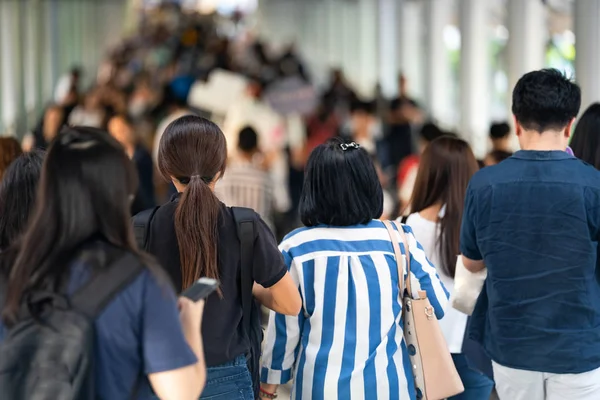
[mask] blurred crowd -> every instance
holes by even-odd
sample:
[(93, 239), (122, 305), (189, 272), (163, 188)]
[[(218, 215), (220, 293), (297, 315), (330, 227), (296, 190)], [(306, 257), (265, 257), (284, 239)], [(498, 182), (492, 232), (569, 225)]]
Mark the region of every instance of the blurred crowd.
[[(65, 347), (55, 354), (70, 354), (63, 341), (27, 318), (52, 315), (69, 281), (69, 299), (80, 300), (86, 271), (103, 275), (124, 256), (137, 274), (103, 303), (109, 305), (94, 322), (99, 337), (93, 349), (98, 357), (96, 398), (113, 399), (137, 389), (142, 399), (220, 398), (275, 399), (281, 386), (293, 381), (294, 398), (361, 398), (420, 399), (431, 386), (446, 387), (445, 378), (423, 382), (425, 352), (415, 348), (410, 323), (411, 301), (427, 300), (426, 319), (440, 333), (441, 352), (429, 354), (434, 366), (445, 357), (459, 384), (441, 396), (454, 400), (599, 399), (600, 395), (600, 278), (597, 253), (600, 228), (600, 104), (591, 105), (579, 118), (581, 88), (557, 70), (547, 69), (524, 74), (513, 90), (513, 123), (494, 121), (489, 128), (489, 153), (477, 161), (469, 143), (438, 125), (411, 94), (408, 79), (399, 72), (396, 98), (363, 98), (339, 69), (333, 69), (325, 87), (317, 86), (294, 44), (279, 49), (254, 37), (243, 14), (225, 18), (187, 13), (171, 3), (143, 13), (138, 30), (109, 52), (92, 80), (76, 65), (61, 78), (36, 127), (21, 140), (0, 137), (0, 304), (0, 357), (0, 383), (21, 394), (30, 389), (20, 383), (31, 374), (53, 381), (47, 366), (19, 361), (36, 355), (19, 334), (44, 343), (38, 349)], [(205, 302), (178, 296), (201, 278), (213, 279), (215, 292)], [(259, 305), (271, 310), (264, 343)], [(456, 302), (459, 296), (471, 297), (468, 311)], [(13, 381), (5, 371), (28, 369)], [(210, 322), (199, 329), (204, 314)], [(521, 150), (512, 154), (518, 140)]]
[[(48, 104), (33, 131), (25, 136), (21, 145), (26, 152), (34, 148), (44, 149), (64, 125), (97, 127), (107, 130), (123, 145), (138, 168), (140, 183), (132, 212), (136, 213), (161, 203), (176, 191), (155, 172), (160, 139), (167, 125), (179, 117), (191, 114), (209, 117), (220, 125), (227, 137), (230, 167), (218, 195), (229, 204), (249, 206), (258, 210), (280, 237), (298, 224), (298, 206), (307, 158), (314, 148), (335, 136), (354, 141), (368, 151), (376, 164), (385, 193), (384, 216), (391, 217), (407, 213), (420, 155), (426, 143), (448, 133), (438, 127), (409, 93), (409, 83), (400, 72), (398, 79), (398, 97), (391, 99), (361, 97), (339, 69), (332, 70), (326, 87), (318, 87), (314, 84), (298, 50), (292, 45), (279, 49), (254, 37), (241, 14), (235, 14), (228, 19), (185, 12), (171, 4), (146, 12), (143, 16), (138, 30), (109, 52), (93, 79), (84, 79), (86, 72), (75, 66), (58, 81), (53, 100)], [(487, 165), (497, 163), (511, 154), (510, 129), (506, 122), (491, 126), (492, 152), (481, 162)], [(248, 175), (257, 177), (248, 184)], [(83, 81), (92, 81), (92, 85), (84, 86)]]

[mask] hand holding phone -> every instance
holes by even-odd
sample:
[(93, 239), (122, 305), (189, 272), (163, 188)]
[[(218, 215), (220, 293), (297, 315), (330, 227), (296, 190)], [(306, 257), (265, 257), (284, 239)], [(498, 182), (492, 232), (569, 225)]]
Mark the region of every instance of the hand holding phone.
[(214, 279), (203, 277), (198, 280), (191, 286), (181, 293), (181, 296), (189, 299), (195, 302), (206, 298), (218, 288), (219, 282)]

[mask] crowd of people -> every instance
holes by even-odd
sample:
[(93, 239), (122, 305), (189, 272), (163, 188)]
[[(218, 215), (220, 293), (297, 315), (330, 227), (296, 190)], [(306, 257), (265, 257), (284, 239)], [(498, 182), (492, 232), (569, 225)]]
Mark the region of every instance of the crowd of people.
[[(513, 124), (498, 122), (490, 125), (490, 152), (478, 161), (468, 142), (436, 125), (408, 92), (408, 81), (400, 74), (397, 99), (370, 101), (360, 97), (337, 69), (309, 113), (285, 113), (267, 99), (270, 88), (290, 77), (310, 87), (311, 77), (293, 47), (275, 56), (259, 41), (225, 38), (214, 21), (167, 6), (143, 19), (139, 31), (110, 54), (91, 88), (83, 90), (81, 69), (74, 68), (59, 81), (52, 104), (47, 107), (37, 127), (20, 142), (12, 138), (0, 138), (0, 385), (5, 399), (274, 399), (289, 382), (293, 399), (431, 399), (419, 378), (415, 358), (420, 352), (405, 337), (411, 333), (404, 298), (429, 299), (431, 320), (436, 318), (464, 390), (448, 398), (456, 400), (596, 400), (600, 398), (600, 213), (600, 104), (593, 104), (577, 119), (581, 105), (580, 87), (556, 70), (539, 70), (524, 75), (513, 90)], [(214, 71), (228, 71), (246, 80), (244, 97), (223, 114), (194, 107), (189, 100), (195, 84), (208, 80)], [(460, 294), (455, 281), (459, 267), (469, 274), (488, 273), (471, 316), (453, 308), (450, 299)], [(217, 291), (196, 302), (180, 295), (202, 278), (218, 280)], [(512, 153), (515, 135), (522, 150)], [(392, 229), (387, 220), (401, 223)]]

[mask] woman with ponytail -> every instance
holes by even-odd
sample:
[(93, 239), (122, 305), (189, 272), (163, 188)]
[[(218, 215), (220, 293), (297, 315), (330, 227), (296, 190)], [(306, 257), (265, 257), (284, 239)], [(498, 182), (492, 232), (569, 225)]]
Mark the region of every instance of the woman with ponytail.
[[(227, 159), (227, 146), (225, 137), (219, 128), (209, 120), (195, 116), (185, 116), (174, 121), (166, 129), (161, 139), (158, 154), (158, 167), (162, 176), (173, 183), (178, 193), (167, 203), (156, 210), (149, 224), (146, 250), (155, 255), (171, 277), (177, 290), (185, 290), (201, 277), (215, 278), (220, 282), (219, 290), (207, 298), (203, 334), (208, 369), (207, 384), (202, 398), (236, 400), (254, 399), (253, 386), (246, 359), (250, 347), (242, 325), (242, 302), (240, 242), (232, 209), (221, 203), (213, 192), (216, 182), (223, 176)], [(254, 257), (252, 275), (255, 282), (253, 294), (262, 305), (283, 314), (298, 316), (301, 305), (299, 292), (288, 272), (273, 235), (259, 216), (255, 215)]]

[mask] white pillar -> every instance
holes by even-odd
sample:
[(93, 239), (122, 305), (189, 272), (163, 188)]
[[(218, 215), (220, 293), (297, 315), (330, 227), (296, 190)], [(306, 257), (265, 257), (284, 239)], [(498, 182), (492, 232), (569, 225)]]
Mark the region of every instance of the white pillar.
[(397, 9), (397, 53), (399, 70), (407, 79), (409, 92), (411, 96), (421, 100), (425, 99), (424, 76), (424, 55), (423, 46), (424, 42), (423, 3), (403, 0), (398, 0)]
[(600, 75), (597, 70), (600, 65), (600, 24), (598, 23), (600, 19), (600, 0), (577, 0), (574, 5), (575, 7), (575, 19), (574, 23), (576, 36), (576, 78), (582, 90), (582, 112), (591, 104), (600, 101)]
[(450, 88), (450, 67), (447, 50), (444, 40), (444, 28), (449, 24), (452, 7), (452, 2), (445, 0), (425, 0), (425, 18), (426, 36), (425, 49), (426, 55), (425, 72), (426, 106), (431, 116), (443, 126), (449, 125), (452, 120), (452, 109)]
[(41, 48), (39, 26), (39, 14), (41, 6), (36, 0), (27, 5), (27, 11), (25, 15), (25, 37), (26, 45), (24, 49), (24, 72), (25, 76), (24, 83), (25, 92), (24, 93), (25, 98), (24, 100), (27, 113), (33, 117), (33, 119), (38, 118), (38, 108), (41, 103), (38, 91), (40, 75), (38, 71), (41, 67)]
[(547, 14), (546, 8), (540, 0), (508, 0), (508, 28), (509, 32), (508, 51), (508, 61), (509, 103), (512, 104), (512, 90), (517, 82), (525, 73), (543, 68), (545, 64), (546, 42), (548, 37)]
[(490, 93), (492, 89), (489, 65), (488, 48), (489, 41), (488, 28), (488, 3), (480, 0), (460, 0), (459, 6), (461, 38), (460, 75), (460, 134), (471, 143), (474, 152), (477, 157), (483, 157), (487, 150), (487, 134), (489, 123)]
[(359, 44), (360, 48), (360, 76), (359, 91), (368, 98), (372, 98), (375, 94), (375, 89), (378, 79), (379, 72), (378, 63), (379, 52), (378, 45), (378, 2), (371, 0), (360, 0), (359, 16), (360, 26), (360, 40)]
[(397, 49), (396, 38), (397, 23), (396, 19), (397, 15), (396, 8), (398, 5), (396, 0), (379, 0), (378, 10), (379, 18), (378, 28), (379, 56), (379, 82), (382, 88), (383, 93), (386, 97), (390, 98), (396, 95), (398, 90), (397, 79), (398, 72), (396, 50)]
[(21, 66), (19, 50), (20, 43), (19, 24), (19, 2), (0, 2), (0, 69), (1, 73), (0, 77), (1, 113), (3, 121), (4, 132), (13, 135), (17, 134), (19, 114), (22, 102), (22, 91), (20, 90), (21, 74)]

